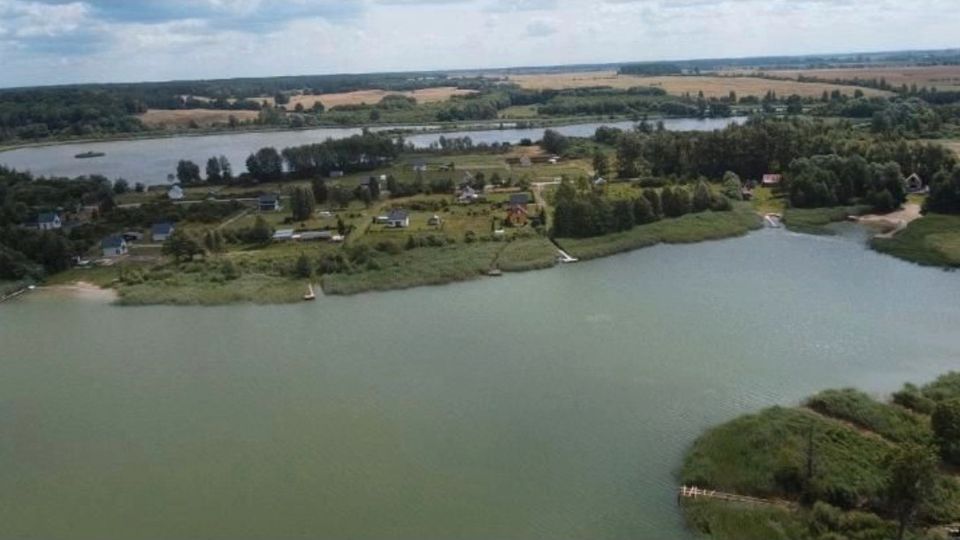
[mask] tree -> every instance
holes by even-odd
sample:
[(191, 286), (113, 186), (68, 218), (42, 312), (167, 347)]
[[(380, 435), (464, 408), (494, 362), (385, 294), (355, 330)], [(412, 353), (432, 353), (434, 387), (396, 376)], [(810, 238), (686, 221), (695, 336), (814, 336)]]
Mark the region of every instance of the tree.
[(223, 180), (222, 171), (219, 158), (215, 157), (212, 157), (208, 159), (206, 166), (206, 179), (208, 183), (217, 184)]
[(137, 193), (142, 193), (146, 191), (146, 185), (141, 182), (136, 182), (134, 186), (134, 191)]
[(200, 183), (201, 179), (199, 166), (190, 160), (180, 160), (177, 166), (176, 177), (181, 184), (187, 185)]
[(221, 271), (225, 279), (230, 280), (238, 279), (240, 276), (240, 272), (236, 265), (232, 260), (228, 258), (224, 262), (222, 266)]
[(937, 468), (937, 460), (933, 451), (928, 447), (907, 443), (895, 449), (887, 459), (885, 468), (889, 474), (885, 488), (885, 498), (888, 506), (898, 523), (898, 539), (902, 540), (906, 530), (916, 515), (929, 501), (933, 493)]
[(636, 224), (645, 224), (653, 222), (659, 219), (654, 210), (649, 200), (646, 196), (639, 196), (634, 202), (634, 213)]
[(338, 208), (344, 208), (348, 206), (353, 197), (350, 191), (343, 187), (336, 184), (330, 192), (330, 199), (335, 203)]
[(226, 156), (222, 155), (218, 158), (219, 163), (222, 181), (226, 183), (231, 183), (233, 180), (232, 166)]
[(937, 403), (931, 418), (931, 423), (942, 458), (951, 464), (960, 465), (960, 399), (952, 399)]
[(313, 269), (309, 259), (306, 254), (302, 252), (295, 263), (295, 272), (298, 277), (307, 279), (313, 276)]
[(297, 221), (303, 221), (307, 220), (313, 215), (316, 204), (312, 189), (302, 188), (299, 187), (294, 189), (291, 195), (291, 208), (293, 219)]
[(694, 212), (702, 212), (707, 210), (710, 208), (712, 200), (712, 193), (706, 181), (701, 180), (696, 183), (692, 199), (692, 208)]
[(113, 192), (118, 195), (120, 195), (129, 192), (129, 182), (122, 178), (118, 178), (115, 182), (113, 186)]
[(545, 130), (541, 144), (546, 151), (553, 154), (562, 154), (569, 146), (570, 142), (568, 138), (555, 130), (548, 129)]
[(219, 253), (223, 251), (225, 242), (224, 238), (218, 229), (213, 229), (206, 232), (204, 236), (204, 246), (208, 252), (215, 253)]
[(257, 216), (256, 220), (250, 232), (250, 240), (255, 243), (264, 244), (270, 242), (273, 236), (274, 232), (273, 228), (264, 220), (262, 216)]
[(722, 191), (723, 195), (733, 200), (739, 201), (743, 199), (742, 184), (740, 177), (735, 173), (731, 171), (727, 171), (723, 177)]
[(662, 205), (661, 194), (654, 189), (648, 188), (643, 190), (643, 197), (650, 203), (650, 207), (656, 219), (659, 219), (663, 217), (663, 209)]
[(381, 192), (380, 184), (379, 178), (374, 176), (369, 178), (368, 187), (370, 193), (371, 199), (375, 201), (379, 200)]
[(178, 263), (181, 259), (192, 260), (194, 256), (203, 254), (204, 250), (200, 243), (189, 233), (181, 228), (176, 228), (173, 233), (164, 244), (163, 251), (165, 254), (173, 256)]
[(257, 180), (262, 182), (279, 180), (283, 174), (283, 159), (278, 151), (272, 147), (266, 147), (249, 156), (246, 162), (247, 168), (250, 174)]
[(596, 176), (601, 177), (607, 176), (609, 173), (609, 160), (605, 152), (599, 149), (595, 149), (593, 156), (593, 166)]
[(324, 179), (320, 177), (316, 177), (311, 182), (311, 190), (312, 190), (315, 202), (319, 204), (325, 204), (328, 198), (328, 190)]

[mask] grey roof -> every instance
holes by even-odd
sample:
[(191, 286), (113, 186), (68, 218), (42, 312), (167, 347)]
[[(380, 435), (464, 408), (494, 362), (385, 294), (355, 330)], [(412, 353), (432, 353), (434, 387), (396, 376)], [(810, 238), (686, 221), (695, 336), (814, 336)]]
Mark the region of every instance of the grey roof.
[(526, 193), (520, 193), (518, 194), (513, 194), (510, 196), (509, 205), (526, 205), (530, 203), (530, 196)]
[(151, 233), (154, 235), (160, 234), (161, 235), (168, 235), (172, 233), (174, 229), (174, 223), (157, 223), (152, 225), (151, 229)]
[(395, 221), (404, 220), (409, 217), (409, 212), (403, 209), (394, 209), (389, 212), (388, 219), (390, 221)]
[(106, 237), (101, 240), (101, 248), (107, 249), (110, 248), (118, 248), (125, 244), (125, 240), (121, 236), (117, 235), (112, 235), (107, 237)]
[(275, 194), (271, 194), (267, 195), (262, 195), (259, 197), (259, 201), (261, 204), (266, 203), (272, 204), (279, 201), (279, 196)]
[(47, 212), (43, 213), (39, 213), (37, 221), (40, 223), (49, 223), (54, 221), (59, 215), (55, 212)]

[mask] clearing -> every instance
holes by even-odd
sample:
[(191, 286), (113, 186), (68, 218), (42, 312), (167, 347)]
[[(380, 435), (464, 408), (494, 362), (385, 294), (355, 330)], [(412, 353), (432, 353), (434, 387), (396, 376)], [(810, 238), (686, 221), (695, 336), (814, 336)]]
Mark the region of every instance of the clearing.
[(814, 77), (825, 80), (878, 79), (883, 78), (892, 85), (897, 86), (904, 84), (930, 87), (935, 86), (941, 90), (960, 90), (960, 65), (948, 66), (913, 66), (870, 68), (840, 68), (797, 70), (778, 70), (762, 71), (762, 73), (773, 76), (791, 78), (795, 79), (799, 76)]
[(202, 127), (207, 127), (217, 124), (228, 124), (231, 115), (239, 121), (255, 120), (258, 116), (258, 111), (238, 110), (197, 109), (167, 110), (151, 109), (145, 113), (136, 116), (148, 127), (189, 127), (192, 122)]
[(419, 103), (432, 103), (448, 101), (451, 97), (474, 94), (475, 90), (460, 89), (452, 86), (419, 89), (414, 91), (394, 92), (378, 89), (316, 95), (301, 95), (291, 96), (289, 103), (284, 107), (288, 110), (293, 110), (299, 103), (306, 109), (310, 109), (318, 101), (322, 103), (325, 108), (329, 109), (336, 106), (346, 105), (377, 104), (387, 95), (401, 95), (415, 99)]
[[(663, 88), (668, 94), (681, 95), (687, 93), (695, 95), (702, 90), (706, 97), (727, 97), (730, 91), (736, 92), (738, 96), (761, 96), (772, 90), (779, 95), (797, 94), (804, 97), (820, 97), (824, 91), (830, 92), (837, 90), (844, 94), (852, 95), (856, 88), (850, 86), (821, 83), (804, 83), (782, 80), (772, 80), (746, 76), (668, 76), (644, 77), (629, 75), (620, 75), (613, 71), (524, 75), (511, 75), (508, 79), (526, 89), (563, 89), (605, 86), (617, 89), (625, 89), (642, 86)], [(862, 91), (868, 96), (883, 95), (890, 95), (890, 93), (864, 87)]]

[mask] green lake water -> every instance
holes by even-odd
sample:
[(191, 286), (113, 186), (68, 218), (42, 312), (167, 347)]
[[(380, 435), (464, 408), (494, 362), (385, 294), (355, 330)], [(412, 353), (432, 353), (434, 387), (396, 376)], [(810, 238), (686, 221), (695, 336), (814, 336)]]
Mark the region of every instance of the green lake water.
[(611, 258), (544, 271), (449, 286), (355, 296), (287, 306), (169, 307), (119, 308), (93, 301), (67, 300), (41, 291), (0, 306), (0, 538), (85, 539), (689, 539), (677, 507), (675, 474), (685, 450), (704, 428), (770, 404), (791, 404), (819, 389), (855, 385), (878, 395), (960, 366), (960, 274), (915, 266), (868, 251), (856, 235), (817, 238), (768, 229), (737, 239), (687, 246), (661, 246)]

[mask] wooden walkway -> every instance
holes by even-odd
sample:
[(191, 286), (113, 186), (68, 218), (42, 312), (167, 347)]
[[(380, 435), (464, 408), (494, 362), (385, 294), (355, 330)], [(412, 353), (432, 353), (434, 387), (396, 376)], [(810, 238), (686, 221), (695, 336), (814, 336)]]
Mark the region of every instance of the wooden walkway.
[(704, 498), (732, 502), (755, 504), (774, 506), (792, 506), (792, 503), (783, 501), (771, 500), (710, 490), (703, 489), (693, 486), (681, 486), (678, 495), (680, 499), (691, 499)]

